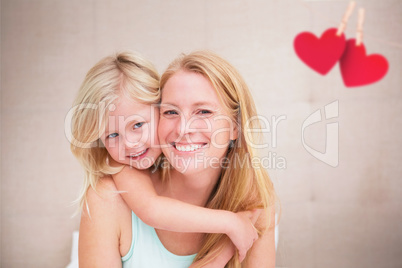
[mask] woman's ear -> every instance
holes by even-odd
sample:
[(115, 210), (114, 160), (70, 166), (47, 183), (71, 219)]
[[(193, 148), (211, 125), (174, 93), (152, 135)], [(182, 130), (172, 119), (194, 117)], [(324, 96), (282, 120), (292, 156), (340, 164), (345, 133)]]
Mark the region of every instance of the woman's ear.
[(237, 122), (234, 122), (230, 125), (232, 125), (231, 127), (230, 136), (230, 140), (234, 140), (238, 139), (239, 132), (238, 130), (238, 126)]

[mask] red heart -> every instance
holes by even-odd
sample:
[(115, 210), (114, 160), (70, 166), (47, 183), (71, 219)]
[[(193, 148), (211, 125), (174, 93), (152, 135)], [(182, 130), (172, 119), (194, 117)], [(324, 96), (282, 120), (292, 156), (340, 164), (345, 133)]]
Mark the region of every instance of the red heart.
[(345, 52), (340, 60), (340, 68), (344, 83), (348, 87), (360, 86), (370, 84), (375, 82), (383, 78), (387, 72), (389, 67), (387, 59), (383, 56), (378, 54), (366, 55), (366, 51), (365, 47), (363, 43), (358, 46), (355, 43), (355, 39), (351, 39), (347, 41)]
[(339, 36), (336, 35), (337, 29), (331, 28), (326, 30), (319, 39), (313, 34), (309, 32), (304, 32), (297, 35), (294, 41), (294, 48), (297, 54), (301, 60), (311, 68), (319, 73), (323, 75), (327, 74), (336, 63), (342, 55), (345, 47), (345, 37), (343, 33)]

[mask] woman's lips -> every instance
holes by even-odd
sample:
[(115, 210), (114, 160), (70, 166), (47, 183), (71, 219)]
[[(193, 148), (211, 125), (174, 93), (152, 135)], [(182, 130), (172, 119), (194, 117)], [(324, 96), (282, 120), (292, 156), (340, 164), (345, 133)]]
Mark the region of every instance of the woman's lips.
[(197, 151), (202, 148), (203, 148), (208, 144), (206, 143), (194, 143), (188, 144), (172, 143), (172, 145), (177, 151), (182, 152), (193, 152)]

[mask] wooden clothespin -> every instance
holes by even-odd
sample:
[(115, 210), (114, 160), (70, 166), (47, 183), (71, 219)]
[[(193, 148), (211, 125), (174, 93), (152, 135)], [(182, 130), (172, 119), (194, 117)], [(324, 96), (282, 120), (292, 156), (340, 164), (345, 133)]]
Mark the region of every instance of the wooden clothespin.
[(347, 10), (345, 12), (341, 22), (339, 26), (336, 34), (337, 36), (341, 36), (345, 29), (349, 18), (351, 15), (356, 4), (355, 1), (351, 1), (348, 6)]
[(358, 23), (357, 27), (356, 42), (356, 46), (360, 46), (362, 44), (363, 38), (363, 26), (365, 14), (365, 10), (364, 8), (360, 8), (358, 14)]

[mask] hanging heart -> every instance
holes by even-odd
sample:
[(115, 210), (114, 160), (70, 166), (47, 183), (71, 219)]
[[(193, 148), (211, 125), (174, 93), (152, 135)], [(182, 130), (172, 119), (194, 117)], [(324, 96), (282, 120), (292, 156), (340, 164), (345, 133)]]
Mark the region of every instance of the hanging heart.
[(296, 53), (301, 60), (307, 65), (314, 70), (323, 75), (327, 74), (341, 57), (344, 51), (345, 47), (345, 37), (343, 33), (339, 36), (335, 33), (337, 33), (337, 29), (331, 28), (325, 31), (319, 39), (313, 34), (309, 32), (304, 32), (297, 35), (294, 41), (294, 48)]
[(355, 39), (351, 39), (347, 41), (345, 51), (340, 60), (340, 68), (342, 76), (344, 83), (347, 87), (353, 87), (367, 85), (376, 82), (380, 80), (384, 77), (387, 72), (389, 67), (387, 59), (383, 56), (379, 54), (366, 55), (366, 51), (365, 47), (363, 43), (357, 46)]

